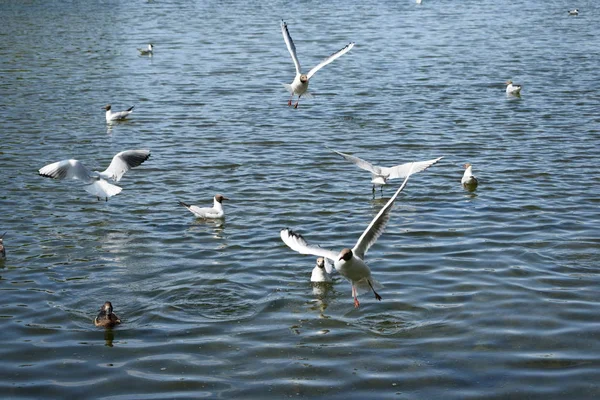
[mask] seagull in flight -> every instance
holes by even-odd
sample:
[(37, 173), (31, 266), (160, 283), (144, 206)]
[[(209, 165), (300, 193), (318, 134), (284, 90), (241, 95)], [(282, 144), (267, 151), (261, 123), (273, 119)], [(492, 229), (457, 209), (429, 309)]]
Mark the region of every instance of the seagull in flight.
[(440, 161), (443, 157), (440, 157), (432, 160), (417, 162), (411, 162), (391, 167), (382, 167), (376, 166), (358, 157), (354, 156), (330, 149), (331, 150), (362, 169), (371, 172), (372, 176), (371, 182), (373, 185), (373, 195), (375, 195), (375, 190), (376, 186), (380, 186), (381, 192), (384, 185), (387, 185), (389, 180), (408, 177), (409, 172), (412, 174), (423, 171)]
[(124, 111), (116, 112), (111, 111), (111, 105), (109, 104), (101, 108), (106, 109), (106, 122), (110, 124), (111, 122), (116, 121), (120, 121), (125, 119), (131, 114), (133, 109), (136, 106), (133, 106)]
[[(371, 291), (380, 302), (382, 298), (375, 290), (383, 286), (372, 277), (370, 269), (364, 261), (365, 255), (369, 249), (383, 232), (390, 217), (390, 213), (395, 200), (404, 188), (411, 173), (410, 169), (404, 182), (386, 204), (373, 219), (358, 240), (353, 249), (345, 248), (338, 253), (317, 246), (309, 245), (302, 235), (287, 228), (280, 231), (280, 236), (284, 243), (293, 250), (301, 254), (308, 254), (334, 260), (334, 268), (351, 283), (355, 309), (360, 306), (358, 294)], [(331, 272), (331, 266), (326, 263), (325, 267), (328, 273)]]
[(108, 182), (109, 178), (115, 182), (119, 182), (123, 175), (131, 169), (140, 165), (150, 157), (150, 150), (126, 150), (115, 155), (107, 169), (102, 172), (92, 171), (85, 166), (82, 162), (74, 159), (65, 160), (46, 165), (39, 170), (39, 175), (55, 179), (73, 179), (82, 181), (85, 184), (84, 189), (89, 193), (97, 197), (99, 201), (102, 197), (107, 201), (111, 197), (120, 193), (122, 188)]
[(214, 198), (213, 208), (203, 208), (193, 205), (188, 204), (181, 201), (179, 201), (179, 204), (187, 208), (191, 212), (198, 218), (213, 219), (224, 218), (224, 210), (222, 204), (222, 200), (228, 200), (230, 199), (220, 194), (216, 194)]
[(522, 87), (521, 85), (517, 85), (513, 84), (512, 80), (509, 80), (504, 83), (507, 85), (506, 90), (507, 95), (510, 95), (519, 96), (521, 91)]
[(150, 43), (147, 49), (138, 48), (138, 50), (142, 56), (145, 55), (152, 56), (153, 54), (153, 44)]
[(309, 97), (307, 91), (310, 78), (320, 69), (351, 50), (354, 45), (354, 42), (352, 42), (323, 60), (317, 65), (310, 70), (307, 74), (303, 74), (296, 53), (296, 49), (285, 22), (281, 20), (281, 28), (284, 39), (295, 66), (296, 72), (295, 78), (291, 84), (283, 84), (291, 94), (291, 96), (288, 102), (288, 106), (291, 106), (294, 95), (299, 95), (294, 107), (297, 108), (301, 96), (306, 93), (305, 97)]

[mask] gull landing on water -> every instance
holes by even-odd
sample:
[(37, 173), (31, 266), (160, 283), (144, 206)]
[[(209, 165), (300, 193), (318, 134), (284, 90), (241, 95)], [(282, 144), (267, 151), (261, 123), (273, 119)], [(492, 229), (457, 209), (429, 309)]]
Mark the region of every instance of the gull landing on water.
[(187, 208), (191, 212), (198, 218), (213, 219), (224, 218), (224, 210), (222, 204), (222, 200), (228, 200), (230, 199), (220, 194), (216, 194), (214, 198), (214, 204), (212, 208), (201, 208), (197, 206), (188, 204), (181, 201), (179, 201), (179, 204)]
[(343, 157), (347, 160), (353, 163), (362, 169), (371, 172), (372, 176), (373, 191), (373, 195), (375, 195), (375, 187), (379, 185), (382, 191), (384, 185), (387, 185), (389, 180), (394, 179), (407, 177), (409, 173), (412, 174), (423, 171), (440, 161), (443, 157), (440, 157), (432, 160), (417, 162), (407, 163), (391, 167), (383, 167), (375, 166), (368, 162), (358, 157), (346, 154), (338, 151), (332, 150), (334, 152)]
[(374, 218), (360, 237), (355, 245), (352, 249), (348, 248), (343, 249), (339, 254), (335, 252), (316, 246), (312, 246), (307, 243), (303, 236), (289, 229), (284, 229), (280, 231), (280, 236), (284, 243), (293, 250), (301, 254), (309, 254), (333, 260), (335, 269), (344, 277), (351, 282), (352, 288), (352, 295), (354, 299), (354, 305), (357, 309), (360, 305), (357, 297), (359, 293), (371, 291), (374, 293), (376, 299), (381, 301), (381, 296), (374, 290), (383, 286), (372, 278), (370, 269), (364, 261), (364, 258), (369, 249), (383, 232), (387, 223), (390, 218), (390, 213), (394, 202), (405, 186), (412, 171), (409, 171), (403, 183), (392, 197)]
[(470, 163), (466, 163), (463, 167), (465, 168), (465, 171), (462, 178), (461, 179), (461, 183), (465, 189), (469, 190), (470, 191), (474, 191), (476, 188), (478, 184), (478, 179), (473, 175), (472, 170), (472, 166)]
[(297, 108), (301, 96), (305, 94), (305, 97), (309, 97), (307, 91), (310, 78), (320, 69), (349, 51), (354, 46), (354, 42), (350, 43), (343, 48), (327, 57), (314, 67), (306, 74), (303, 74), (296, 53), (296, 49), (285, 22), (281, 20), (281, 28), (285, 43), (294, 63), (296, 71), (296, 76), (291, 84), (283, 84), (290, 91), (291, 96), (288, 102), (288, 106), (291, 106), (294, 95), (299, 95), (294, 107)]
[(107, 201), (111, 197), (120, 193), (123, 189), (106, 181), (110, 179), (118, 183), (123, 175), (131, 169), (140, 165), (150, 157), (150, 150), (128, 150), (119, 153), (114, 156), (108, 168), (104, 172), (92, 171), (84, 166), (82, 162), (74, 159), (65, 160), (53, 163), (45, 166), (39, 170), (39, 175), (55, 179), (72, 179), (84, 181), (86, 191), (99, 199), (103, 198)]
[(522, 86), (513, 84), (512, 80), (509, 80), (504, 83), (507, 85), (506, 90), (507, 95), (509, 95), (520, 96), (520, 92), (522, 88)]
[(153, 44), (150, 43), (147, 49), (138, 48), (138, 50), (140, 53), (140, 55), (147, 55), (152, 56), (153, 54)]
[(109, 104), (102, 108), (107, 111), (106, 112), (106, 122), (109, 123), (114, 122), (112, 121), (117, 121), (126, 119), (132, 112), (132, 111), (135, 106), (133, 106), (124, 111), (116, 112), (111, 111), (111, 105)]

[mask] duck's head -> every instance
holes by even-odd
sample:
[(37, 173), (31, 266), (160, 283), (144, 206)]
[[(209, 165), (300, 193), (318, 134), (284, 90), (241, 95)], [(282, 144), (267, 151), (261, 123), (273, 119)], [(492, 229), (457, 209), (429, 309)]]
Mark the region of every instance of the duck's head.
[(113, 307), (110, 301), (106, 301), (102, 307), (101, 307), (100, 311), (105, 313), (108, 315), (113, 313)]
[(228, 200), (230, 199), (220, 194), (216, 194), (215, 196), (215, 200), (220, 203), (222, 203), (223, 200)]
[(307, 81), (309, 80), (306, 74), (301, 74), (300, 77), (300, 81), (303, 83), (309, 82)]
[(349, 261), (353, 257), (353, 253), (351, 249), (347, 248), (346, 248), (342, 250), (339, 255), (339, 260)]

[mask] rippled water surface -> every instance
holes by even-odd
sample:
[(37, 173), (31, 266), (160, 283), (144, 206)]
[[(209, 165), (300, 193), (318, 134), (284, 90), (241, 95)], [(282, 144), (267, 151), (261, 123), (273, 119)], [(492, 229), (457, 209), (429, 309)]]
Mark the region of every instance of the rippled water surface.
[[(391, 398), (597, 398), (600, 394), (600, 240), (599, 215), (600, 5), (594, 1), (473, 1), (327, 2), (180, 2), (160, 0), (145, 2), (0, 1), (0, 234), (6, 230), (7, 259), (0, 262), (0, 387), (4, 398), (245, 398), (324, 397), (340, 399)], [(363, 294), (359, 310), (353, 307), (349, 283), (336, 274), (333, 284), (316, 294), (308, 281), (315, 257), (297, 254), (280, 242), (279, 230), (288, 226), (304, 234), (309, 241), (336, 250), (352, 245), (401, 182), (395, 181), (373, 200), (369, 174), (346, 162), (327, 148), (354, 154), (383, 166), (444, 156), (439, 164), (411, 178), (395, 206), (385, 232), (367, 254), (375, 278), (383, 283), (382, 302)], [(98, 201), (77, 185), (38, 177), (37, 169), (58, 159), (77, 158), (93, 169), (104, 169), (117, 151), (151, 148), (151, 159), (122, 178), (123, 192), (106, 202)], [(311, 79), (312, 99), (301, 99), (299, 109), (289, 108), (283, 83), (291, 83), (295, 71), (279, 29), (279, 20), (286, 19), (305, 70), (352, 40), (357, 46)], [(224, 222), (196, 220), (178, 200), (209, 207), (215, 192), (229, 196)], [(91, 323), (101, 304), (109, 299), (125, 323), (113, 330), (98, 329)], [(118, 110), (136, 105), (129, 121), (107, 127), (101, 107), (109, 102)], [(464, 191), (459, 182), (467, 161), (481, 181), (475, 193)], [(509, 78), (524, 86), (521, 98), (506, 98), (503, 82)], [(155, 44), (154, 57), (140, 57), (136, 48)], [(568, 17), (567, 9), (579, 7), (580, 17)]]

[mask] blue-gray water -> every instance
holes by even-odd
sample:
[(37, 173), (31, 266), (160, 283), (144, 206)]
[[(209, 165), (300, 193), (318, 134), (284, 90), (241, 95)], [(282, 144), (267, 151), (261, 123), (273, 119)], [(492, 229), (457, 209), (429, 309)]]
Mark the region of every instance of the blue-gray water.
[[(534, 398), (592, 398), (600, 396), (599, 152), (600, 148), (600, 7), (597, 1), (472, 1), (328, 2), (155, 2), (0, 1), (0, 234), (6, 230), (7, 259), (0, 262), (0, 390), (3, 398), (269, 398), (326, 396), (333, 399)], [(395, 181), (373, 202), (369, 175), (328, 150), (326, 146), (387, 166), (443, 156), (441, 163), (411, 178), (395, 206), (387, 229), (366, 256), (376, 278), (384, 284), (381, 303), (364, 294), (358, 311), (353, 307), (349, 284), (338, 275), (326, 294), (316, 297), (308, 281), (315, 257), (299, 255), (280, 242), (279, 229), (291, 226), (312, 242), (336, 250), (352, 244), (401, 182)], [(74, 184), (39, 177), (36, 170), (54, 161), (75, 157), (95, 169), (105, 168), (117, 151), (151, 148), (151, 159), (122, 178), (123, 193), (101, 203)], [(309, 86), (316, 97), (300, 101), (299, 109), (289, 108), (282, 83), (291, 83), (295, 71), (280, 32), (279, 20), (286, 19), (304, 69), (353, 40), (356, 48), (317, 73)], [(177, 200), (207, 207), (217, 191), (231, 198), (224, 223), (197, 221)], [(109, 332), (94, 327), (92, 321), (103, 301), (110, 300), (125, 324)], [(109, 102), (118, 110), (135, 105), (131, 120), (107, 129), (101, 107)], [(481, 183), (473, 194), (459, 186), (464, 162), (471, 162)], [(506, 98), (503, 82), (509, 78), (524, 86), (521, 99)], [(141, 58), (135, 48), (155, 44), (155, 56)], [(567, 17), (567, 9), (579, 7), (580, 17)]]

